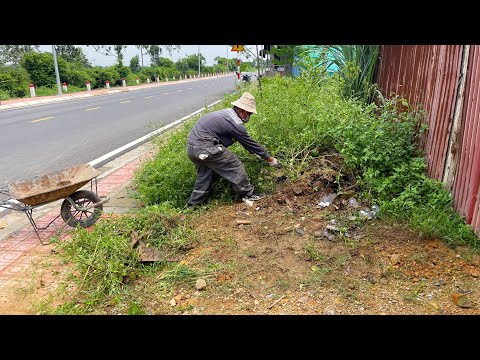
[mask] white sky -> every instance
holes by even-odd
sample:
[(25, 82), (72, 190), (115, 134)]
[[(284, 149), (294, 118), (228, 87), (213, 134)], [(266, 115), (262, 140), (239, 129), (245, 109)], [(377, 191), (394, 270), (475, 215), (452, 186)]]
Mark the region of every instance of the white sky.
[[(198, 46), (200, 46), (200, 52), (206, 60), (207, 66), (212, 66), (214, 63), (214, 58), (218, 56), (227, 57), (228, 52), (228, 59), (236, 58), (238, 52), (234, 51), (232, 53), (230, 45), (181, 45), (181, 48), (179, 52), (173, 52), (171, 57), (168, 52), (164, 52), (161, 56), (171, 59), (175, 62), (180, 59), (190, 55), (198, 53)], [(94, 50), (93, 46), (78, 45), (74, 45), (82, 48), (87, 58), (93, 66), (110, 66), (115, 64), (115, 57), (102, 55)], [(129, 45), (124, 54), (124, 65), (128, 66), (132, 57), (136, 55), (140, 56), (140, 51), (133, 45)], [(52, 45), (40, 45), (40, 51), (52, 52)], [(150, 66), (150, 60), (148, 55), (144, 54), (143, 57), (144, 66)], [(256, 45), (243, 45), (255, 54), (256, 54)], [(240, 52), (241, 56), (241, 61), (245, 60), (244, 52)], [(262, 49), (264, 45), (258, 45), (258, 50)]]

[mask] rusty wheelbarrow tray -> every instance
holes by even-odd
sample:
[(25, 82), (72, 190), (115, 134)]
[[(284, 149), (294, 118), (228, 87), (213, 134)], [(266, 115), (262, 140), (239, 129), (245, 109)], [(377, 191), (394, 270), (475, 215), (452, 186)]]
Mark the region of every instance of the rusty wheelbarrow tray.
[[(89, 164), (80, 164), (57, 171), (52, 172), (26, 179), (12, 182), (8, 184), (8, 191), (0, 190), (0, 193), (9, 196), (15, 200), (0, 201), (0, 207), (2, 207), (25, 212), (39, 239), (41, 240), (37, 230), (44, 230), (54, 222), (57, 218), (61, 216), (65, 223), (73, 227), (77, 226), (86, 227), (93, 225), (99, 218), (103, 210), (103, 204), (110, 199), (107, 197), (99, 197), (97, 194), (97, 176), (101, 173)], [(38, 227), (33, 219), (32, 212), (34, 208), (56, 201), (64, 198), (61, 207), (61, 213), (56, 217), (45, 227)], [(90, 190), (76, 191), (88, 183), (90, 181)]]

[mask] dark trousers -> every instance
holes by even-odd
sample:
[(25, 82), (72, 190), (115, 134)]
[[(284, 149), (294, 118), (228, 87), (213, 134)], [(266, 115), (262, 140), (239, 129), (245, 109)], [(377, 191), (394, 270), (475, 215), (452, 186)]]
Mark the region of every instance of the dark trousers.
[(217, 145), (205, 147), (197, 147), (187, 144), (187, 154), (189, 158), (195, 166), (197, 173), (196, 181), (192, 192), (188, 202), (189, 205), (197, 205), (203, 203), (207, 199), (210, 187), (212, 186), (214, 172), (218, 174), (230, 182), (234, 191), (238, 193), (242, 196), (252, 195), (255, 187), (251, 184), (242, 162), (236, 155), (222, 145)]

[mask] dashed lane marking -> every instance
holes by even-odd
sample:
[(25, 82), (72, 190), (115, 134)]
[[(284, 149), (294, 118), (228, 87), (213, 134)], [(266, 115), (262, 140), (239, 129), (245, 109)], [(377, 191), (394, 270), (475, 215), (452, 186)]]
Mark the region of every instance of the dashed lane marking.
[(33, 120), (30, 122), (38, 122), (50, 119), (52, 119), (55, 117), (48, 117), (44, 118)]

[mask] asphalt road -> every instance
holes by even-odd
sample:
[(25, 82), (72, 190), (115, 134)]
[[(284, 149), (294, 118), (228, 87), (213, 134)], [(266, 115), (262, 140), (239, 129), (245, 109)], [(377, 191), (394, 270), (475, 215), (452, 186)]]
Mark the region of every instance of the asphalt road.
[(61, 103), (49, 104), (0, 112), (0, 188), (5, 188), (8, 182), (23, 179), (83, 163), (87, 163), (185, 116), (219, 99), (235, 90), (235, 77), (227, 77), (200, 79), (182, 83), (173, 83), (163, 86), (88, 98)]

